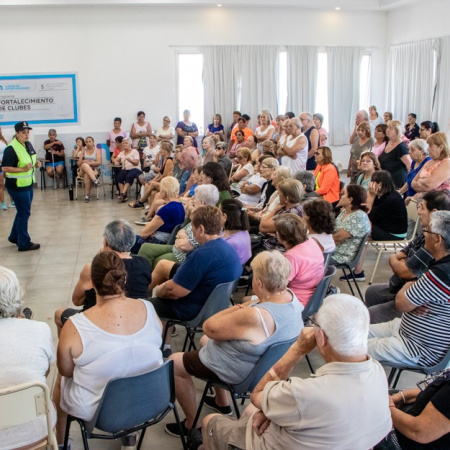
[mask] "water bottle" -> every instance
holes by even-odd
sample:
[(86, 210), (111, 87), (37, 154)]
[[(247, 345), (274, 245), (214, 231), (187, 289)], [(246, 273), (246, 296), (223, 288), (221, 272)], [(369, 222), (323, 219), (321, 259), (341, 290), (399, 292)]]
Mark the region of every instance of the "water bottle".
[(69, 197), (70, 201), (73, 201), (74, 199), (73, 185), (72, 183), (69, 187)]

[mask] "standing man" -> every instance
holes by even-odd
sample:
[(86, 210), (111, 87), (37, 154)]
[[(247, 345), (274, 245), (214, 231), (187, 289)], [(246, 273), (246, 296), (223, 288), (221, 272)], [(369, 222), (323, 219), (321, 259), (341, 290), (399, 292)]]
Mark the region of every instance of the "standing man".
[(355, 118), (355, 126), (349, 140), (350, 144), (353, 144), (353, 142), (357, 136), (357, 129), (360, 124), (364, 122), (368, 122), (370, 124), (371, 132), (371, 137), (375, 136), (374, 135), (374, 128), (372, 124), (370, 123), (369, 116), (368, 112), (364, 110), (359, 110), (356, 115)]
[(16, 207), (16, 216), (8, 240), (12, 243), (18, 245), (18, 251), (27, 251), (40, 249), (40, 245), (32, 242), (28, 233), (28, 222), (31, 212), (31, 205), (33, 197), (34, 169), (40, 166), (36, 159), (36, 153), (32, 145), (29, 141), (29, 131), (33, 129), (25, 122), (20, 122), (15, 124), (15, 136), (8, 147), (5, 148), (2, 164), (2, 169), (5, 174), (5, 184), (9, 194), (15, 203)]
[(314, 123), (312, 114), (306, 112), (302, 112), (299, 117), (301, 123), (302, 131), (308, 142), (308, 152), (306, 166), (306, 170), (313, 170), (316, 168), (315, 155), (316, 152), (320, 143), (320, 136), (319, 132), (315, 126)]
[(57, 139), (57, 134), (55, 129), (50, 129), (48, 133), (49, 139), (44, 142), (45, 158), (45, 165), (46, 171), (49, 177), (54, 179), (54, 187), (59, 189), (59, 180), (63, 178), (64, 174), (65, 150), (63, 143)]

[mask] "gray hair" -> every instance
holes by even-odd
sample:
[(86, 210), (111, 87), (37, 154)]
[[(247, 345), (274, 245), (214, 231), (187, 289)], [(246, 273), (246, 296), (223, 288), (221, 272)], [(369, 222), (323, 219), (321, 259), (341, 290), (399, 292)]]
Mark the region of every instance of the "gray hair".
[(130, 144), (132, 143), (132, 139), (129, 137), (125, 137), (122, 141), (122, 143), (127, 142), (131, 143)]
[(195, 198), (206, 205), (212, 206), (216, 206), (219, 200), (219, 191), (217, 187), (211, 184), (203, 184), (205, 185), (200, 185), (195, 188), (194, 194)]
[(274, 173), (276, 173), (279, 182), (284, 181), (282, 180), (288, 179), (292, 177), (292, 173), (290, 167), (284, 166), (280, 166), (275, 169)]
[(21, 301), (22, 297), (22, 291), (17, 276), (13, 271), (2, 266), (0, 266), (0, 318), (14, 318), (18, 317), (21, 311), (22, 303)]
[(427, 142), (425, 140), (421, 139), (416, 139), (412, 141), (411, 141), (409, 145), (410, 147), (412, 146), (421, 151), (424, 155), (428, 155), (429, 154), (428, 150), (429, 146)]
[(311, 172), (305, 171), (298, 171), (300, 172), (295, 173), (293, 177), (295, 179), (299, 181), (304, 185), (305, 185), (305, 191), (308, 193), (313, 192), (315, 188), (315, 181), (314, 176)]
[(301, 112), (299, 116), (303, 115), (302, 114), (306, 116), (306, 117), (310, 123), (313, 121), (313, 115), (311, 113), (307, 112)]
[(130, 223), (122, 219), (118, 219), (110, 222), (106, 225), (103, 236), (104, 236), (107, 245), (113, 250), (119, 252), (129, 252), (133, 246), (135, 242), (136, 238), (136, 233), (134, 229), (130, 224)]
[(259, 278), (268, 292), (273, 293), (279, 292), (285, 290), (288, 284), (289, 276), (291, 272), (291, 263), (277, 250), (272, 251), (264, 251), (258, 254), (253, 260), (251, 264), (255, 278)]
[(436, 211), (430, 214), (430, 230), (435, 233), (439, 234), (442, 238), (444, 242), (444, 247), (446, 252), (450, 252), (450, 211)]
[(341, 356), (349, 357), (363, 354), (367, 354), (367, 345), (370, 319), (368, 309), (360, 300), (353, 296), (346, 294), (336, 294), (326, 297), (316, 316), (316, 323), (324, 332), (327, 336), (330, 344), (334, 351)]
[(319, 120), (321, 124), (323, 124), (324, 118), (325, 117), (321, 114), (319, 113), (314, 113), (313, 115), (313, 119), (315, 118)]

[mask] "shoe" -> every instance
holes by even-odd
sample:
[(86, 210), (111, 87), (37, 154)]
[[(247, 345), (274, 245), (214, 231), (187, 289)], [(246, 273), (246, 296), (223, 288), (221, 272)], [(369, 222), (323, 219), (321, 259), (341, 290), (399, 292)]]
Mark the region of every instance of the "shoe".
[(6, 210), (8, 209), (6, 204), (7, 203), (3, 202), (1, 204), (1, 210)]
[(8, 236), (8, 241), (13, 244), (16, 245), (19, 243), (15, 240), (14, 240), (9, 237)]
[(31, 320), (33, 316), (33, 313), (31, 309), (27, 307), (25, 307), (22, 311), (22, 313), (26, 319), (27, 319)]
[[(180, 433), (179, 428), (177, 423), (171, 423), (165, 425), (165, 429), (166, 433), (172, 436), (180, 438)], [(186, 428), (185, 424), (186, 420), (186, 419), (181, 422), (181, 427), (186, 438), (191, 430)], [(200, 428), (197, 430), (199, 431), (202, 429)]]
[(8, 206), (11, 208), (15, 208), (16, 206), (14, 201), (11, 201), (10, 205)]
[[(64, 450), (64, 444), (58, 444), (58, 450)], [(67, 450), (71, 450), (71, 445), (69, 441), (67, 448)]]
[(89, 203), (90, 201), (90, 196), (87, 196), (86, 194), (84, 201), (86, 202), (84, 203)]
[(134, 209), (144, 209), (145, 207), (145, 205), (139, 201), (134, 202), (130, 203), (129, 202), (129, 206)]
[(150, 207), (150, 205), (146, 205), (145, 208), (146, 211), (148, 211)]
[(135, 224), (140, 226), (144, 226), (149, 222), (151, 221), (144, 216), (143, 218), (139, 220), (134, 222)]
[(171, 337), (174, 337), (178, 335), (178, 332), (175, 326), (174, 325), (173, 330), (171, 334)]
[(172, 352), (170, 348), (166, 348), (168, 349), (163, 350), (162, 354), (164, 359), (168, 359), (172, 354)]
[[(355, 280), (358, 282), (363, 282), (366, 280), (364, 271), (363, 271), (358, 274), (354, 273)], [(353, 280), (353, 278), (350, 273), (346, 276), (347, 275), (343, 275), (339, 278), (341, 282), (342, 281), (347, 281), (347, 276), (348, 278), (349, 280)]]
[(211, 409), (216, 411), (224, 415), (230, 415), (232, 414), (232, 410), (230, 406), (220, 406), (216, 404), (215, 397), (211, 396), (206, 396), (205, 401), (205, 405)]
[(19, 248), (18, 249), (19, 252), (30, 251), (37, 250), (40, 248), (40, 244), (36, 243), (30, 242), (27, 247)]
[(326, 293), (326, 296), (337, 294), (339, 294), (341, 292), (339, 288), (332, 285), (330, 285)]
[(101, 183), (97, 178), (93, 183), (96, 188), (98, 188), (101, 184)]
[(136, 446), (137, 437), (137, 433), (131, 433), (121, 438), (122, 443), (121, 448), (121, 450), (134, 450)]
[(127, 195), (122, 193), (120, 196), (119, 203), (125, 203), (128, 199), (128, 197), (126, 196)]

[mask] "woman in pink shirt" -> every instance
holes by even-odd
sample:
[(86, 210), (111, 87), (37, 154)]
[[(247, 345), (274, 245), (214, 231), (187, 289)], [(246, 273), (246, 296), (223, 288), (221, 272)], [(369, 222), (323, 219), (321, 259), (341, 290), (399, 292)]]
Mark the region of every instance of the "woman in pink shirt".
[(294, 293), (300, 302), (305, 306), (308, 302), (318, 284), (324, 276), (324, 259), (322, 251), (313, 239), (308, 239), (307, 232), (307, 226), (304, 220), (297, 215), (288, 213), (282, 215), (276, 220), (275, 225), (276, 233), (278, 240), (287, 250), (283, 255), (291, 262), (291, 272), (288, 286)]

